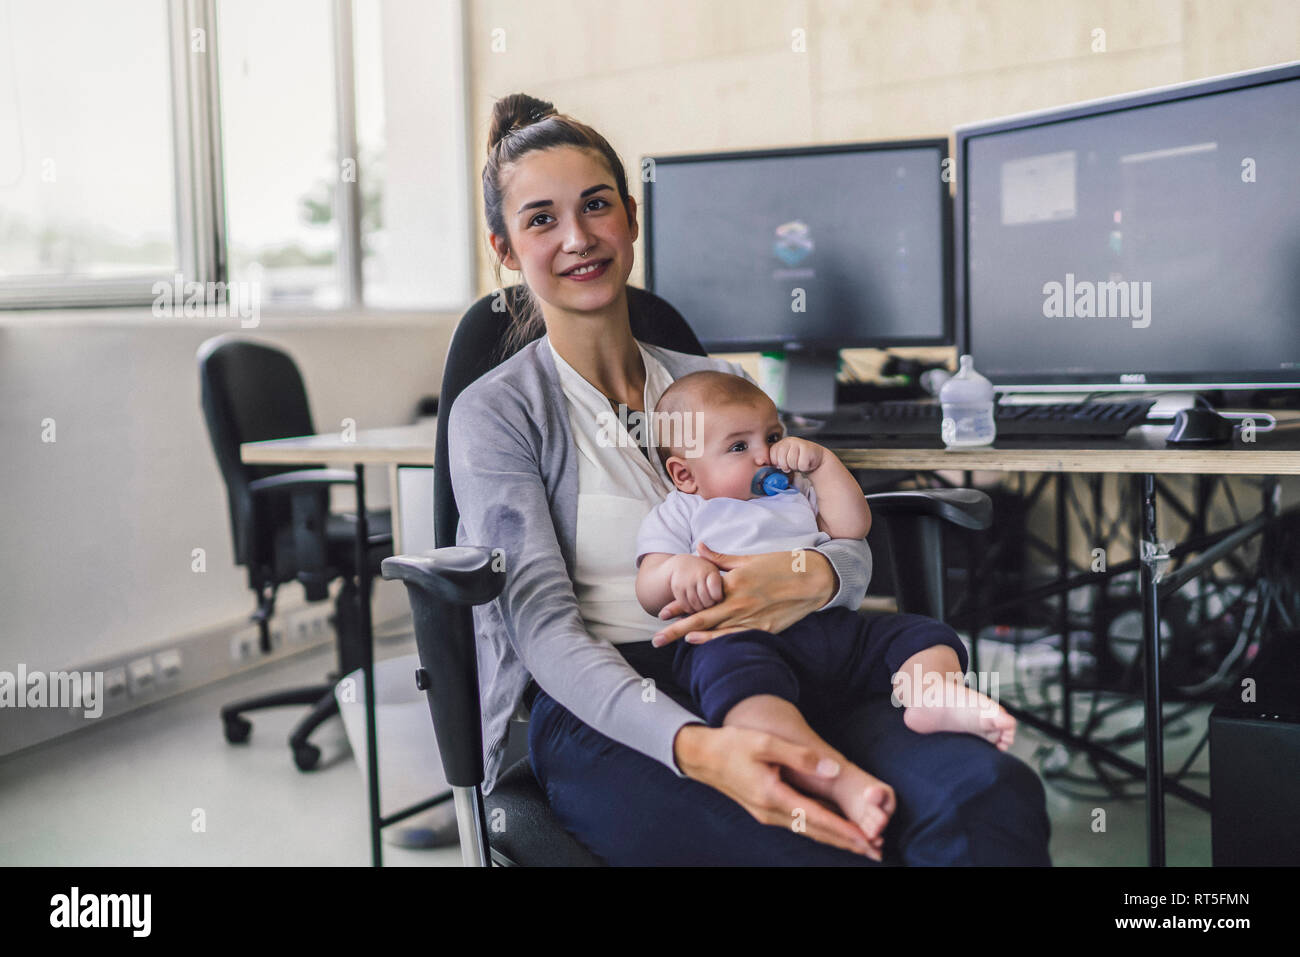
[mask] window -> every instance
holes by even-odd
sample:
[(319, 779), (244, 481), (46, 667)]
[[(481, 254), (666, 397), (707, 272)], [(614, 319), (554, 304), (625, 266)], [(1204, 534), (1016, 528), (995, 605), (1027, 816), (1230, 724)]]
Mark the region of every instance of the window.
[(144, 296), (155, 279), (172, 276), (180, 266), (175, 201), (175, 157), (172, 131), (167, 9), (162, 2), (107, 4), (90, 0), (48, 0), (38, 3), (0, 3), (0, 303), (36, 303), (61, 286), (70, 298), (95, 292), (105, 300)]
[(465, 108), (462, 0), (151, 0), (47, 0), (35, 4), (0, 1), (0, 306), (150, 304), (156, 281), (257, 282), (262, 304), (307, 307), (460, 308), (472, 294), (471, 180)]
[(259, 281), (263, 306), (278, 304), (334, 306), (342, 302), (337, 272), (338, 230), (333, 211), (339, 177), (335, 165), (337, 143), (332, 6), (319, 0), (222, 0), (218, 5), (218, 55), (229, 276), (232, 281)]
[(470, 184), (476, 181), (469, 163), (463, 73), (465, 68), (459, 3), (452, 0), (356, 0), (354, 23), (355, 70), (357, 99), (356, 122), (360, 175), (360, 227), (364, 299), (367, 305), (397, 308), (417, 306), (463, 309), (472, 294), (474, 236)]

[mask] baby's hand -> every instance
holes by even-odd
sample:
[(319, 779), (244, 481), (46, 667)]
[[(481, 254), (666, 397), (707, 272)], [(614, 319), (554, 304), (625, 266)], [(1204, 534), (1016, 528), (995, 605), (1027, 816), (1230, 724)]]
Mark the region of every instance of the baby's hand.
[(688, 614), (699, 612), (721, 601), (723, 597), (722, 579), (718, 567), (711, 562), (698, 556), (681, 554), (668, 559), (671, 566), (669, 585), (675, 600), (684, 606)]
[(772, 465), (785, 471), (796, 471), (806, 473), (812, 473), (821, 465), (825, 451), (823, 447), (803, 438), (793, 437), (786, 437), (771, 446), (769, 457)]

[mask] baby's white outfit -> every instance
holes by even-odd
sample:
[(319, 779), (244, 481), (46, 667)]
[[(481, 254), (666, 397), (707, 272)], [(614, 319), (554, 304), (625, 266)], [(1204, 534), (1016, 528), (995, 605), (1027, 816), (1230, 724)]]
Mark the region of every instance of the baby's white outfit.
[(699, 555), (695, 548), (699, 542), (719, 553), (742, 555), (816, 547), (832, 539), (818, 528), (816, 493), (808, 479), (797, 473), (793, 474), (792, 487), (774, 495), (744, 500), (723, 497), (708, 499), (676, 489), (649, 512), (641, 524), (636, 543), (637, 567), (645, 554), (658, 553)]

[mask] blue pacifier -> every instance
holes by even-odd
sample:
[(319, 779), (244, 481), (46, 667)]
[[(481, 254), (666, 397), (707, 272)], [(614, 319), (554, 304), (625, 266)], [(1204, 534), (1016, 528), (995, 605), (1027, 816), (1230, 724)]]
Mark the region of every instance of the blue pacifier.
[(790, 482), (788, 476), (781, 470), (773, 466), (764, 466), (757, 471), (751, 483), (751, 492), (756, 495), (764, 495), (771, 496), (790, 489)]

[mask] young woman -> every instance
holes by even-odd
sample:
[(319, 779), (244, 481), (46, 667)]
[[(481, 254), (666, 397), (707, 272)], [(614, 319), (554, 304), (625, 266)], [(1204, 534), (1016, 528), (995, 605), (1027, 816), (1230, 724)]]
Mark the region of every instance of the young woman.
[[(635, 539), (641, 520), (673, 487), (650, 450), (634, 441), (609, 441), (608, 418), (622, 410), (621, 440), (644, 432), (637, 421), (676, 377), (706, 369), (744, 373), (736, 365), (641, 344), (631, 334), (626, 287), (639, 225), (621, 161), (603, 137), (542, 101), (517, 93), (495, 103), (482, 182), (494, 262), (523, 274), (529, 309), (514, 318), (514, 340), (529, 343), (461, 393), (449, 418), (449, 465), (461, 519), (457, 542), (501, 548), (508, 580), (500, 598), (475, 610), (484, 715), (486, 791), (494, 787), (512, 714), (530, 707), (528, 754), (559, 821), (584, 845), (611, 864), (873, 864), (883, 849), (833, 808), (793, 788), (784, 777), (839, 774), (833, 755), (749, 728), (707, 726), (672, 679), (672, 640), (711, 640), (749, 628), (778, 633), (810, 613), (833, 605), (856, 609), (865, 594), (871, 558), (863, 540), (833, 540), (808, 552), (796, 572), (786, 551), (740, 557), (699, 550), (727, 573), (722, 602), (667, 624), (686, 609), (669, 605), (657, 620), (643, 611), (635, 595)], [(833, 748), (892, 787), (898, 803), (882, 843), (886, 863), (1046, 864), (1049, 831), (1042, 785), (1025, 763), (968, 734), (914, 734), (885, 694), (865, 701), (841, 701), (830, 688), (805, 705), (807, 721)], [(872, 635), (929, 630), (941, 644), (953, 635), (944, 624), (910, 614), (873, 617)]]

